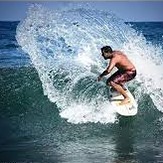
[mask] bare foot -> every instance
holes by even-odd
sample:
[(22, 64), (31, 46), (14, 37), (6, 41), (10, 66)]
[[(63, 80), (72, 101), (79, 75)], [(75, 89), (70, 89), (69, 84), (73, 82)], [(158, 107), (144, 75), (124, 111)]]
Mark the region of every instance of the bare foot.
[(129, 103), (130, 102), (130, 98), (128, 97), (124, 99), (119, 105), (123, 105)]

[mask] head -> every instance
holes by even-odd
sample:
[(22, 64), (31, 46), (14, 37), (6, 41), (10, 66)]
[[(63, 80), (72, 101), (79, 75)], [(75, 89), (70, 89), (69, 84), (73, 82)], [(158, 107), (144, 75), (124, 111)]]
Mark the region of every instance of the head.
[(112, 57), (112, 53), (113, 51), (111, 47), (109, 46), (105, 46), (101, 48), (101, 52), (103, 57), (104, 57), (105, 61), (107, 59), (110, 59)]

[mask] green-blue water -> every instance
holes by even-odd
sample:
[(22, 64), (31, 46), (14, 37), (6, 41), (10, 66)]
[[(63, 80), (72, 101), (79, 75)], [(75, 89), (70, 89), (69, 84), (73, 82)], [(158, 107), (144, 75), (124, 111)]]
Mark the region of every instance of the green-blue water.
[(1, 69), (1, 81), (0, 86), (1, 96), (0, 94), (1, 101), (0, 140), (0, 158), (1, 162), (70, 162), (74, 163), (79, 162), (156, 162), (162, 161), (162, 151), (163, 127), (162, 113), (156, 110), (152, 102), (150, 102), (148, 95), (145, 95), (139, 103), (139, 111), (137, 116), (125, 118), (126, 117), (118, 117), (119, 121), (118, 123), (110, 123), (106, 124), (96, 123), (75, 124), (69, 123), (64, 119), (59, 116), (58, 110), (55, 104), (50, 102), (47, 97), (43, 95), (41, 84), (36, 69), (28, 67), (30, 68), (6, 69)]

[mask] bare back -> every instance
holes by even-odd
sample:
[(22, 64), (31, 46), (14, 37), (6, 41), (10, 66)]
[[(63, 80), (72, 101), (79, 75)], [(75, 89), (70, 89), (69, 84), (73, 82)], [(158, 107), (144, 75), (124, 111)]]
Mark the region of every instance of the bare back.
[(121, 70), (134, 70), (135, 68), (135, 67), (132, 63), (127, 57), (125, 54), (119, 51), (114, 51), (113, 54), (113, 58), (112, 58), (114, 61), (116, 67)]

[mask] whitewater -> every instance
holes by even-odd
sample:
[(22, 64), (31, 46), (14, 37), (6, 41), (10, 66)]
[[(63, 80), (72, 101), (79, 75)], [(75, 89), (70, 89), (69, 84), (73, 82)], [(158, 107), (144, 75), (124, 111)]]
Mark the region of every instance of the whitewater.
[(156, 109), (163, 113), (163, 50), (161, 46), (154, 45), (146, 40), (142, 34), (133, 29), (131, 25), (127, 24), (115, 15), (109, 12), (94, 9), (76, 7), (76, 8), (71, 7), (60, 10), (50, 10), (40, 5), (32, 5), (29, 9), (26, 18), (19, 23), (16, 32), (16, 37), (17, 41), (23, 50), (29, 55), (33, 65), (37, 71), (42, 84), (43, 91), (50, 101), (57, 105), (61, 117), (72, 123), (89, 123), (87, 122), (113, 123), (117, 122), (117, 116), (112, 105), (110, 103), (108, 99), (109, 95), (109, 90), (105, 83), (106, 78), (101, 82), (97, 82), (98, 75), (104, 70), (108, 63), (108, 61), (103, 60), (100, 54), (100, 48), (106, 45), (110, 45), (113, 49), (117, 49), (123, 51), (135, 65), (137, 70), (137, 75), (134, 80), (126, 84), (134, 96), (138, 104), (138, 111), (142, 109), (139, 105), (139, 101), (143, 100), (144, 95), (148, 95), (154, 104)]

